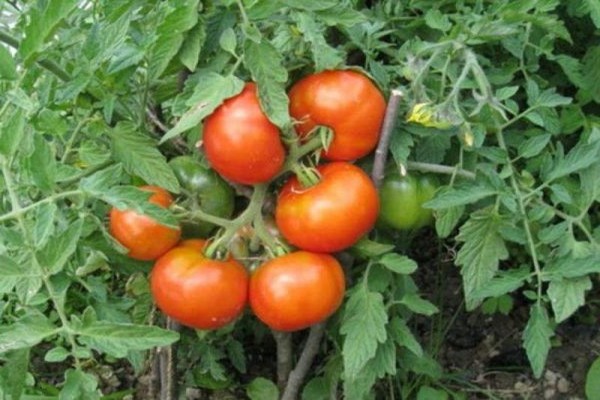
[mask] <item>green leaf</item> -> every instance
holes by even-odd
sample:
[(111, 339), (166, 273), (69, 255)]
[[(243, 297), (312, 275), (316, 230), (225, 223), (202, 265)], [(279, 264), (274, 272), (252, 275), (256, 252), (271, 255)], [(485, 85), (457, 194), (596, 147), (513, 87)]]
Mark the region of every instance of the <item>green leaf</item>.
[(44, 248), (37, 252), (36, 257), (40, 265), (51, 275), (58, 273), (64, 268), (67, 262), (77, 248), (77, 245), (82, 232), (83, 220), (79, 219), (74, 222), (65, 230), (53, 236), (48, 242)]
[(405, 295), (400, 299), (399, 303), (404, 305), (410, 310), (416, 313), (429, 316), (433, 315), (435, 313), (439, 312), (438, 308), (430, 302), (422, 298), (418, 294), (410, 293)]
[(420, 344), (417, 340), (404, 320), (398, 317), (394, 317), (390, 323), (389, 334), (394, 338), (395, 342), (399, 345), (407, 348), (417, 356), (421, 357), (423, 354), (423, 350)]
[(390, 139), (389, 151), (392, 155), (394, 160), (397, 165), (406, 165), (408, 157), (411, 151), (411, 149), (414, 145), (414, 141), (411, 134), (407, 130), (403, 129), (395, 129)]
[(189, 0), (181, 2), (170, 2), (169, 5), (173, 7), (160, 24), (157, 29), (157, 37), (151, 49), (148, 58), (150, 60), (148, 68), (149, 79), (153, 81), (159, 78), (166, 69), (172, 59), (176, 56), (184, 41), (184, 33), (194, 28), (198, 21), (198, 4), (199, 0)]
[(89, 65), (95, 69), (100, 67), (103, 62), (113, 57), (118, 55), (118, 51), (126, 41), (131, 19), (131, 13), (126, 13), (114, 21), (106, 20), (102, 20), (94, 24), (89, 31), (86, 41), (83, 46), (82, 52), (89, 61)]
[(16, 153), (24, 136), (25, 122), (25, 113), (23, 109), (17, 107), (7, 119), (0, 122), (0, 154), (9, 159)]
[(416, 271), (418, 266), (416, 262), (406, 256), (401, 255), (396, 253), (389, 253), (380, 258), (377, 262), (383, 265), (388, 269), (396, 273), (401, 274), (411, 274)]
[(271, 381), (267, 379), (259, 377), (252, 380), (246, 389), (246, 394), (250, 400), (279, 400), (279, 391), (276, 385)]
[(191, 107), (180, 119), (175, 126), (166, 133), (162, 138), (159, 143), (163, 143), (167, 140), (177, 136), (183, 132), (195, 127), (207, 116), (211, 114), (225, 99), (232, 97), (240, 93), (244, 85), (243, 81), (233, 75), (223, 76), (213, 72), (206, 72), (198, 79), (198, 83), (191, 97), (186, 103)]
[(63, 386), (59, 395), (59, 400), (78, 400), (82, 399), (91, 400), (96, 400), (102, 398), (98, 390), (98, 383), (95, 376), (84, 372), (80, 370), (68, 369), (65, 374), (65, 381)]
[(351, 252), (358, 257), (363, 258), (374, 258), (382, 255), (389, 252), (393, 251), (395, 246), (392, 244), (385, 244), (373, 241), (365, 237), (363, 237), (349, 249)]
[(2, 370), (0, 370), (0, 396), (3, 392), (2, 382), (3, 380), (2, 372), (4, 373), (7, 392), (12, 400), (23, 399), (22, 395), (28, 379), (28, 370), (30, 359), (30, 348), (24, 348), (7, 353), (4, 361)]
[(39, 275), (31, 273), (29, 269), (16, 263), (14, 260), (5, 255), (0, 255), (0, 294), (11, 292), (20, 280), (26, 279), (34, 277), (39, 279)]
[(548, 172), (543, 180), (548, 182), (568, 175), (574, 172), (585, 169), (597, 162), (600, 156), (600, 140), (587, 144), (581, 140), (576, 146), (572, 148), (566, 156), (555, 161), (554, 167)]
[(41, 342), (45, 339), (58, 333), (61, 329), (56, 327), (47, 319), (40, 315), (25, 317), (10, 325), (0, 328), (0, 354), (8, 351), (31, 347)]
[(589, 369), (586, 375), (585, 389), (585, 393), (588, 400), (600, 400), (600, 358), (597, 358), (592, 364)]
[(434, 379), (434, 380), (438, 380), (442, 378), (443, 370), (439, 363), (428, 354), (424, 353), (422, 356), (418, 356), (414, 353), (406, 349), (400, 349), (400, 358), (399, 363), (419, 375), (425, 375)]
[(119, 209), (130, 209), (150, 217), (158, 222), (167, 226), (175, 228), (179, 227), (179, 223), (169, 210), (154, 204), (147, 201), (151, 193), (136, 187), (130, 186), (116, 186), (103, 191), (92, 191), (88, 190), (88, 193)]
[(46, 4), (43, 10), (36, 7), (31, 8), (29, 15), (29, 21), (24, 30), (24, 38), (21, 42), (18, 52), (21, 57), (28, 63), (35, 53), (39, 52), (45, 42), (50, 36), (56, 26), (69, 15), (72, 10), (80, 3), (76, 0), (51, 0), (44, 3), (37, 4)]
[(235, 56), (236, 54), (237, 43), (237, 39), (234, 30), (231, 28), (226, 28), (221, 34), (219, 40), (219, 44), (222, 49), (231, 54)]
[(591, 18), (596, 28), (600, 28), (600, 1), (598, 0), (584, 0), (588, 8), (588, 11)]
[(519, 269), (499, 272), (497, 276), (487, 282), (487, 284), (473, 291), (471, 295), (472, 299), (477, 300), (481, 300), (490, 297), (498, 297), (505, 294), (513, 292), (520, 288), (531, 275), (529, 268), (521, 268)]
[(200, 20), (187, 34), (182, 45), (178, 56), (183, 65), (185, 65), (190, 71), (194, 71), (198, 65), (200, 53), (207, 36), (205, 23)]
[(579, 307), (585, 304), (585, 292), (592, 288), (592, 283), (589, 277), (585, 276), (580, 278), (552, 280), (549, 285), (547, 291), (555, 317), (556, 322), (559, 323), (571, 316)]
[(335, 6), (327, 9), (314, 11), (315, 15), (324, 23), (329, 26), (339, 26), (352, 27), (365, 22), (369, 19), (361, 12), (345, 6), (341, 3), (339, 3)]
[(550, 339), (554, 334), (545, 308), (541, 303), (537, 303), (531, 307), (530, 313), (530, 317), (524, 331), (523, 336), (524, 347), (536, 378), (540, 378), (542, 374), (551, 345)]
[(590, 46), (582, 60), (583, 66), (583, 80), (586, 84), (582, 89), (592, 97), (596, 103), (600, 103), (600, 46)]
[[(55, 157), (50, 147), (48, 142), (44, 139), (42, 135), (38, 134), (33, 137), (34, 147), (34, 151), (26, 160), (25, 166), (32, 177), (36, 185), (41, 189), (47, 191), (51, 190), (54, 187), (56, 179), (56, 166)], [(43, 165), (43, 169), (39, 167)]]
[(34, 226), (32, 232), (33, 239), (37, 247), (41, 247), (45, 245), (50, 237), (53, 233), (55, 228), (54, 224), (56, 215), (58, 210), (56, 203), (52, 202), (48, 202), (42, 204), (36, 208), (34, 216)]
[(435, 389), (429, 386), (421, 386), (417, 394), (417, 400), (448, 400), (448, 395), (447, 391)]
[(388, 318), (381, 294), (368, 291), (365, 285), (360, 285), (351, 294), (345, 306), (342, 324), (340, 331), (345, 337), (343, 345), (343, 352), (344, 366), (346, 377), (350, 379), (356, 378), (368, 361), (374, 357), (379, 343), (383, 343), (387, 337), (385, 328)]
[(445, 238), (449, 236), (454, 230), (463, 215), (465, 210), (465, 206), (458, 206), (454, 207), (451, 207), (438, 210), (436, 214), (435, 223), (435, 227), (437, 235), (441, 238)]
[(396, 350), (392, 340), (389, 337), (386, 341), (378, 346), (375, 356), (369, 360), (359, 375), (350, 379), (346, 376), (344, 380), (344, 398), (349, 399), (363, 399), (365, 394), (369, 393), (372, 387), (376, 382), (378, 378), (381, 379), (388, 375), (396, 375)]
[(529, 98), (529, 103), (531, 107), (546, 107), (551, 108), (569, 104), (573, 101), (571, 98), (563, 96), (557, 93), (555, 88), (551, 88), (546, 90), (542, 92), (537, 96), (533, 99)]
[(547, 145), (551, 139), (552, 135), (548, 134), (540, 134), (542, 135), (537, 135), (530, 138), (519, 145), (518, 152), (519, 156), (525, 158), (530, 158), (538, 155)]
[(426, 25), (433, 29), (445, 32), (449, 31), (453, 27), (449, 20), (448, 16), (442, 13), (439, 9), (435, 8), (431, 8), (426, 12), (425, 17), (425, 21)]
[(44, 357), (44, 361), (51, 363), (53, 363), (62, 362), (68, 358), (71, 354), (68, 350), (61, 346), (58, 346), (53, 348), (47, 352), (46, 353)]
[(461, 268), (467, 310), (473, 310), (481, 301), (473, 297), (474, 292), (487, 286), (497, 272), (499, 261), (507, 258), (509, 254), (502, 238), (498, 231), (501, 224), (501, 219), (493, 210), (483, 209), (473, 213), (468, 221), (462, 226), (456, 240), (463, 243), (457, 255), (456, 262)]
[(288, 111), (289, 99), (286, 92), (286, 85), (288, 77), (287, 71), (283, 65), (283, 60), (282, 56), (272, 44), (266, 42), (256, 43), (252, 41), (246, 41), (244, 63), (251, 73), (253, 80), (257, 83), (258, 93), (262, 109), (272, 122), (276, 125), (283, 128), (290, 125), (291, 122)]
[(18, 77), (16, 69), (16, 65), (12, 55), (6, 48), (6, 47), (0, 44), (0, 78), (10, 80), (14, 80)]
[(301, 400), (330, 400), (331, 396), (331, 385), (327, 379), (323, 377), (316, 377), (307, 382), (302, 391)]
[(116, 164), (103, 169), (81, 180), (79, 185), (82, 190), (94, 196), (99, 196), (104, 192), (108, 190), (112, 187), (118, 185), (123, 178), (123, 169), (121, 164)]
[(475, 182), (470, 182), (450, 187), (446, 187), (437, 192), (435, 198), (424, 203), (422, 207), (436, 209), (443, 209), (465, 205), (474, 203), (479, 200), (483, 199), (490, 196), (498, 194), (497, 190), (491, 187), (483, 186), (479, 183)]
[(79, 336), (78, 340), (82, 343), (92, 348), (119, 358), (125, 357), (129, 351), (144, 350), (169, 345), (179, 340), (179, 333), (154, 326), (139, 325), (120, 323), (113, 323), (101, 321), (97, 321), (81, 328), (76, 332)]
[(157, 148), (155, 142), (148, 137), (138, 133), (138, 127), (132, 124), (124, 123), (119, 123), (111, 133), (112, 143), (112, 149), (116, 160), (120, 161), (129, 174), (139, 176), (145, 181), (150, 184), (159, 186), (173, 193), (179, 193), (180, 188), (178, 180), (164, 157)]
[(345, 62), (339, 51), (329, 45), (325, 39), (323, 27), (319, 25), (317, 21), (307, 13), (299, 12), (291, 14), (298, 28), (304, 37), (305, 41), (309, 43), (312, 53), (316, 71), (320, 71), (328, 69), (334, 69), (340, 67)]

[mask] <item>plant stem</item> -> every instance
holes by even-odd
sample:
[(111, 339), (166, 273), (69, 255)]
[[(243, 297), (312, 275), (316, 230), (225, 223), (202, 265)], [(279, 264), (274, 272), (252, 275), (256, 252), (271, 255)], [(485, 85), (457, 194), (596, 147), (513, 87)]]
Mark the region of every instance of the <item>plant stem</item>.
[(10, 214), (14, 213), (26, 243), (26, 248), (32, 253), (32, 263), (36, 268), (56, 312), (61, 322), (63, 330), (71, 347), (71, 353), (74, 359), (76, 368), (80, 369), (81, 365), (79, 360), (75, 353), (76, 343), (67, 317), (64, 311), (62, 303), (56, 298), (53, 285), (49, 277), (44, 270), (39, 264), (35, 256), (35, 247), (32, 239), (23, 219), (23, 210), (27, 209), (22, 207), (15, 191), (11, 172), (7, 162), (3, 161), (0, 164), (5, 183), (12, 207), (12, 211)]
[(238, 229), (252, 222), (257, 214), (262, 213), (262, 206), (267, 193), (268, 185), (267, 183), (254, 186), (254, 190), (248, 206), (238, 217), (231, 221), (229, 221), (225, 231), (219, 238), (210, 243), (206, 251), (206, 256), (210, 258), (214, 257), (220, 247), (226, 245), (233, 237)]
[(243, 23), (249, 25), (250, 23), (250, 22), (245, 10), (242, 0), (237, 0), (236, 2), (240, 11), (242, 17)]
[(287, 384), (289, 376), (292, 370), (293, 364), (292, 334), (288, 332), (284, 332), (273, 330), (272, 333), (276, 341), (277, 357), (277, 384), (281, 392), (283, 392)]
[[(177, 400), (177, 390), (176, 367), (177, 363), (176, 354), (176, 345), (172, 344), (163, 348), (161, 348), (158, 354), (160, 371), (160, 400)], [(166, 328), (175, 331), (180, 331), (181, 327), (178, 323), (170, 318), (167, 318), (166, 324)]]
[[(63, 81), (67, 81), (71, 80), (70, 74), (64, 70), (61, 66), (56, 63), (48, 59), (37, 60), (37, 62), (43, 67), (54, 74), (56, 76)], [(0, 30), (0, 41), (3, 42), (16, 49), (18, 49), (20, 45), (19, 40), (8, 33), (4, 31)]]
[[(525, 207), (524, 198), (518, 186), (518, 184), (515, 178), (516, 170), (509, 157), (507, 157), (507, 166), (511, 169), (510, 180), (513, 191), (516, 197), (523, 220), (523, 224), (525, 231), (531, 256), (533, 263), (537, 281), (537, 301), (540, 302), (542, 298), (542, 273), (532, 232), (529, 223), (527, 213)], [(501, 149), (503, 149), (508, 155), (508, 149), (504, 140), (502, 129), (498, 129), (496, 133), (498, 143)]]
[(76, 138), (79, 133), (86, 123), (90, 121), (89, 115), (92, 113), (89, 111), (86, 116), (79, 121), (69, 139), (65, 147), (63, 154), (61, 158), (61, 163), (65, 163), (67, 157), (71, 151)]
[[(59, 193), (45, 198), (35, 203), (29, 205), (25, 207), (21, 207), (15, 208), (14, 205), (12, 211), (1, 216), (0, 217), (0, 222), (1, 222), (15, 218), (19, 219), (25, 214), (30, 211), (38, 207), (43, 204), (51, 202), (64, 198), (74, 196), (81, 195), (84, 193), (80, 190), (73, 190)], [(13, 201), (13, 205), (15, 204)]]
[(315, 358), (319, 350), (320, 344), (325, 332), (326, 320), (318, 324), (314, 325), (310, 328), (309, 335), (299, 359), (295, 367), (289, 375), (288, 381), (282, 396), (280, 400), (295, 400)]
[(463, 177), (469, 179), (476, 179), (476, 174), (470, 171), (469, 171), (455, 167), (448, 166), (436, 164), (408, 161), (407, 164), (407, 169), (411, 170), (415, 170), (423, 172), (431, 172), (435, 173), (452, 175), (455, 174)]
[(392, 90), (387, 106), (381, 129), (380, 138), (375, 153), (375, 158), (372, 173), (372, 179), (376, 187), (379, 188), (384, 177), (384, 172), (391, 136), (396, 123), (399, 103), (403, 97), (403, 91), (396, 89)]

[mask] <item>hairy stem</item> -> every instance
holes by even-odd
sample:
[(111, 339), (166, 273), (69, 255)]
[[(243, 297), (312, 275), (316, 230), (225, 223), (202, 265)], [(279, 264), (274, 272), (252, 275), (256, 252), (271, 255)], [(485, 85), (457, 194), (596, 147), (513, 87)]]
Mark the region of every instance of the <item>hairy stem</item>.
[(387, 106), (381, 130), (380, 137), (375, 153), (375, 158), (372, 173), (372, 179), (376, 187), (379, 188), (383, 179), (386, 160), (392, 133), (395, 126), (398, 112), (398, 106), (403, 96), (402, 90), (393, 89)]
[(469, 179), (475, 179), (476, 175), (473, 172), (462, 169), (455, 167), (447, 166), (438, 164), (434, 164), (419, 162), (407, 161), (407, 169), (419, 171), (424, 172), (430, 172), (442, 174), (455, 175), (453, 174)]
[[(511, 169), (510, 182), (518, 203), (520, 212), (523, 218), (523, 223), (530, 253), (533, 262), (537, 283), (537, 302), (541, 301), (542, 297), (542, 273), (532, 232), (530, 227), (524, 200), (524, 197), (519, 188), (515, 177), (516, 171), (512, 161), (507, 156), (507, 166)], [(508, 149), (504, 140), (503, 134), (500, 128), (496, 133), (498, 143), (501, 149), (503, 149), (508, 155)]]
[(293, 357), (292, 334), (288, 332), (284, 332), (273, 330), (272, 332), (276, 342), (277, 356), (277, 384), (281, 392), (285, 389), (290, 374), (293, 366)]
[(295, 367), (289, 375), (288, 381), (282, 396), (280, 400), (295, 400), (297, 397), (304, 381), (311, 367), (315, 357), (318, 353), (321, 341), (324, 335), (326, 322), (324, 321), (311, 327), (309, 335), (299, 359)]

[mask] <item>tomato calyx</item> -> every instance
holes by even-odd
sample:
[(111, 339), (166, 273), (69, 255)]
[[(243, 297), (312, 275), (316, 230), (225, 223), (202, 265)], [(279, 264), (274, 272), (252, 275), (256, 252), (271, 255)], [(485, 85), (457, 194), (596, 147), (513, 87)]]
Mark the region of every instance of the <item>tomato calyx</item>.
[(308, 189), (318, 184), (321, 180), (321, 175), (316, 167), (312, 167), (301, 164), (295, 164), (292, 168), (300, 184), (302, 190)]

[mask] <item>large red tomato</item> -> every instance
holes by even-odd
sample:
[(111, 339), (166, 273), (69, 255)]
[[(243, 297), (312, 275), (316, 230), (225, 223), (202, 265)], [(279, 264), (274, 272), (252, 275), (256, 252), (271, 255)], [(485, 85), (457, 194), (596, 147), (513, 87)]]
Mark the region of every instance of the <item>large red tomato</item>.
[(282, 235), (292, 244), (304, 250), (327, 253), (339, 251), (352, 245), (372, 228), (377, 218), (379, 207), (377, 190), (367, 174), (359, 168), (347, 162), (334, 162), (317, 167), (321, 179), (316, 185), (306, 188), (301, 185), (296, 177), (292, 177), (283, 187), (278, 197), (275, 213), (276, 223)]
[(158, 259), (155, 264), (151, 273), (150, 282), (152, 295), (158, 307), (167, 315), (187, 326), (198, 329), (214, 329), (224, 326), (233, 320), (242, 312), (247, 301), (249, 277), (245, 267), (233, 258), (225, 260), (215, 260), (205, 257), (203, 253), (206, 242), (197, 238), (185, 241)]
[(203, 131), (203, 144), (208, 161), (215, 170), (224, 177), (234, 182), (245, 184), (256, 184), (269, 181), (281, 170), (285, 157), (285, 150), (279, 136), (279, 130), (266, 116), (261, 109), (257, 95), (257, 89), (255, 83), (247, 83), (241, 93), (227, 100), (205, 119)]
[[(110, 211), (109, 222), (110, 233), (126, 248), (129, 250), (128, 256), (135, 259), (142, 260), (154, 260), (176, 245), (180, 238), (181, 233), (180, 229), (173, 228), (160, 224), (151, 218), (147, 216), (140, 214), (133, 210), (121, 210), (114, 208)], [(165, 208), (169, 206), (173, 201), (172, 197), (165, 189), (155, 186), (141, 186), (140, 188), (154, 193), (149, 199), (149, 202)]]
[(258, 318), (273, 329), (281, 331), (293, 331), (305, 328), (324, 320), (336, 311), (342, 302), (345, 290), (345, 280), (343, 271), (337, 260), (330, 255), (298, 251), (270, 260), (258, 268), (251, 276), (249, 296), (251, 308)]
[(307, 76), (293, 85), (289, 93), (290, 104), (289, 109), (290, 115), (300, 122), (296, 127), (297, 132), (302, 136), (306, 135), (317, 125), (329, 126), (334, 132), (333, 141), (324, 156), (331, 160), (345, 161), (357, 159), (366, 155), (376, 147), (386, 107), (385, 99), (377, 87), (365, 76), (359, 72), (348, 70), (329, 70)]

